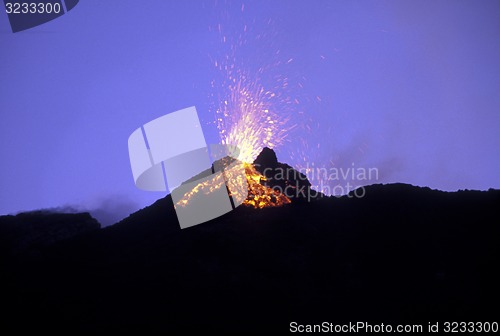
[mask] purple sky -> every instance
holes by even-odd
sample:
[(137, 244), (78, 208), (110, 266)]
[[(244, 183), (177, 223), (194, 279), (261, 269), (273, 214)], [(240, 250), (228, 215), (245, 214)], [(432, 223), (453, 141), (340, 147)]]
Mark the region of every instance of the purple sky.
[(196, 105), (209, 143), (218, 142), (211, 105), (211, 80), (217, 75), (211, 61), (225, 52), (218, 33), (211, 29), (221, 22), (228, 37), (242, 34), (243, 23), (248, 25), (247, 49), (240, 51), (242, 64), (250, 70), (266, 65), (267, 53), (279, 50), (284, 61), (293, 58), (291, 65), (283, 68), (293, 84), (302, 83), (303, 89), (289, 91), (302, 101), (295, 109), (305, 111), (312, 133), (297, 129), (289, 145), (277, 149), (279, 161), (297, 164), (297, 159), (287, 158), (300, 141), (310, 160), (323, 167), (337, 166), (378, 167), (380, 174), (379, 182), (404, 182), (443, 190), (500, 188), (500, 1), (246, 1), (243, 13), (240, 1), (229, 6), (211, 1), (110, 1), (84, 0), (68, 14), (41, 26), (15, 34), (11, 33), (5, 12), (0, 17), (0, 214), (43, 208), (70, 206), (117, 213), (120, 217), (147, 205), (164, 195), (138, 190), (134, 186), (128, 156), (127, 140), (130, 133), (143, 124), (164, 114)]

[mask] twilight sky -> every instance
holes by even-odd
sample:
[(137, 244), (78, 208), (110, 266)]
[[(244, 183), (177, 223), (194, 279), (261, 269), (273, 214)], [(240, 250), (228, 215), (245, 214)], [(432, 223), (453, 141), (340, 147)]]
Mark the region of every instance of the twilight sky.
[(208, 143), (219, 142), (213, 121), (214, 89), (210, 82), (219, 75), (213, 62), (226, 55), (241, 34), (246, 44), (235, 51), (239, 66), (251, 74), (261, 67), (273, 67), (273, 62), (282, 61), (260, 81), (271, 86), (273, 75), (278, 72), (291, 82), (285, 94), (298, 103), (288, 108), (287, 113), (298, 126), (291, 132), (289, 143), (277, 149), (279, 160), (295, 166), (308, 161), (318, 167), (377, 167), (379, 180), (360, 184), (402, 182), (444, 190), (500, 188), (500, 1), (250, 1), (246, 2), (178, 1), (83, 0), (69, 13), (51, 22), (20, 33), (11, 33), (5, 12), (0, 12), (0, 214), (44, 208), (65, 207), (92, 209), (107, 224), (153, 202), (164, 195), (135, 189), (129, 163), (127, 138), (136, 128), (164, 114), (195, 105), (200, 116)]

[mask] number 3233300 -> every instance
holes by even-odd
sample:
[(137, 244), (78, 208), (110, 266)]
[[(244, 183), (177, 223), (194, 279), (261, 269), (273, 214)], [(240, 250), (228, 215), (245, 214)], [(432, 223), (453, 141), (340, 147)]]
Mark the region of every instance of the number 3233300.
[(43, 14), (45, 13), (50, 14), (54, 13), (56, 14), (61, 12), (61, 4), (56, 2), (57, 3), (47, 3), (28, 2), (24, 3), (5, 3), (6, 9), (6, 14)]

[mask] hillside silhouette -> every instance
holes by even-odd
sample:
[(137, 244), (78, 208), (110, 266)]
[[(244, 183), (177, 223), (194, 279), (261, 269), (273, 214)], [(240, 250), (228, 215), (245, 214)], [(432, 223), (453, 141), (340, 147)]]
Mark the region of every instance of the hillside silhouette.
[[(112, 226), (93, 230), (38, 247), (37, 253), (5, 254), (1, 264), (5, 291), (2, 329), (19, 331), (29, 330), (107, 332), (173, 332), (288, 333), (290, 322), (310, 324), (326, 321), (340, 323), (363, 321), (377, 323), (423, 323), (438, 321), (495, 321), (499, 315), (499, 277), (500, 190), (445, 192), (403, 184), (369, 185), (364, 197), (321, 197), (312, 202), (293, 202), (282, 207), (257, 209), (241, 206), (219, 218), (184, 230), (180, 230), (170, 194)], [(6, 220), (0, 216), (0, 229)]]

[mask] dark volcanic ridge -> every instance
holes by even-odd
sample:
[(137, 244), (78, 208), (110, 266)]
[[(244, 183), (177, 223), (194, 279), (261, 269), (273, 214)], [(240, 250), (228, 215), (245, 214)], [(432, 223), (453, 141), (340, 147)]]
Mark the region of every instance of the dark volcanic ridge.
[[(326, 196), (317, 191), (313, 190), (311, 184), (306, 175), (287, 164), (279, 162), (275, 152), (267, 147), (265, 147), (253, 162), (256, 170), (266, 177), (266, 179), (263, 184), (271, 188), (281, 191), (285, 191), (288, 196), (293, 200), (300, 201), (314, 201)], [(286, 192), (292, 189), (291, 193)]]
[(50, 211), (40, 210), (12, 215), (0, 216), (0, 255), (5, 256), (13, 256), (22, 253), (38, 253), (38, 251), (60, 241), (78, 236), (101, 228), (101, 224), (88, 213), (59, 213)]
[[(212, 221), (180, 230), (170, 194), (110, 227), (93, 230), (37, 247), (37, 253), (2, 254), (1, 265), (6, 292), (1, 301), (7, 308), (1, 329), (20, 331), (28, 330), (106, 332), (124, 331), (177, 333), (214, 331), (235, 333), (288, 332), (291, 321), (307, 324), (329, 321), (337, 324), (360, 321), (375, 323), (423, 323), (425, 329), (428, 321), (494, 321), (499, 315), (499, 275), (496, 269), (500, 261), (500, 190), (445, 192), (403, 184), (367, 185), (364, 197), (322, 197), (313, 202), (295, 201), (283, 207), (258, 209), (242, 206)], [(256, 166), (276, 168), (280, 165), (272, 151), (266, 151), (256, 159)], [(12, 223), (12, 216), (2, 216), (0, 220), (1, 242), (8, 241)], [(89, 215), (67, 218), (67, 224), (80, 220), (95, 225)], [(53, 222), (47, 215), (38, 213), (41, 222)], [(21, 215), (15, 226), (28, 225)]]

